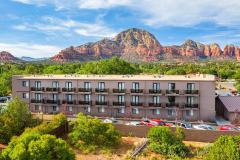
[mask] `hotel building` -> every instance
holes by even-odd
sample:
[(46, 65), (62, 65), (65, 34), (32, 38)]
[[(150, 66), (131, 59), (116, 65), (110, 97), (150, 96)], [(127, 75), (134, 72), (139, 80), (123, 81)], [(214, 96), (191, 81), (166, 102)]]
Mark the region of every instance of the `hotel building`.
[(63, 112), (68, 115), (75, 115), (80, 112), (94, 116), (104, 117), (127, 118), (151, 118), (179, 120), (187, 120), (192, 121), (199, 120), (210, 121), (215, 119), (215, 77), (212, 75), (207, 75), (197, 74), (195, 75), (33, 75), (29, 76), (21, 75), (16, 75), (12, 77), (12, 89), (13, 97), (17, 96), (29, 104), (29, 106), (32, 112), (42, 112), (48, 114)]

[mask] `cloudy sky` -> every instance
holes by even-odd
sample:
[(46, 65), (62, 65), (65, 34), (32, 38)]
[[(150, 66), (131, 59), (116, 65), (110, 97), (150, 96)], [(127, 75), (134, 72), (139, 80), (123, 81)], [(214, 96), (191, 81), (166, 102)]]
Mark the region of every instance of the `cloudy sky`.
[(191, 39), (205, 43), (219, 43), (222, 47), (226, 44), (231, 44), (240, 45), (240, 0), (0, 0), (0, 36), (0, 51), (5, 50), (10, 52), (17, 56), (45, 57), (52, 56), (62, 49), (71, 45), (76, 46), (87, 42), (99, 40), (106, 37), (112, 37), (119, 32), (132, 27), (145, 29), (155, 35), (162, 45), (180, 44), (187, 39)]

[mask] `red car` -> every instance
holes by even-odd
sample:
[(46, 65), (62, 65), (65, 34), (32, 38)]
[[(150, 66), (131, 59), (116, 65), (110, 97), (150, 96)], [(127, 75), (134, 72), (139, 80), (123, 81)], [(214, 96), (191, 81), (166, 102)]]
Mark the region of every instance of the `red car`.
[(231, 125), (224, 125), (220, 126), (219, 130), (224, 131), (231, 131), (235, 130), (235, 126)]
[(141, 125), (152, 126), (168, 126), (164, 121), (155, 119), (151, 119), (153, 120), (144, 120), (140, 122)]

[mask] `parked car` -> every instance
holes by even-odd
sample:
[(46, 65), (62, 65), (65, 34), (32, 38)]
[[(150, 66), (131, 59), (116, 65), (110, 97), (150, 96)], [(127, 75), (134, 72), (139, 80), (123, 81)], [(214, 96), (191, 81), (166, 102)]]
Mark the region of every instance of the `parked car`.
[(155, 119), (150, 120), (146, 119), (147, 120), (143, 120), (139, 123), (142, 125), (151, 126), (167, 126), (165, 122), (161, 120)]
[(183, 122), (177, 122), (177, 126), (187, 129), (193, 129), (193, 125), (191, 123)]
[(195, 129), (202, 130), (215, 130), (213, 129), (215, 128), (210, 125), (204, 124), (201, 124), (197, 125), (193, 125), (194, 130)]
[(127, 122), (126, 125), (138, 126), (141, 125), (140, 122), (136, 121), (130, 121), (132, 122)]
[(114, 118), (107, 118), (102, 121), (105, 123), (117, 123), (118, 121)]
[(236, 127), (233, 125), (224, 125), (220, 126), (219, 130), (224, 131), (231, 131), (236, 130)]

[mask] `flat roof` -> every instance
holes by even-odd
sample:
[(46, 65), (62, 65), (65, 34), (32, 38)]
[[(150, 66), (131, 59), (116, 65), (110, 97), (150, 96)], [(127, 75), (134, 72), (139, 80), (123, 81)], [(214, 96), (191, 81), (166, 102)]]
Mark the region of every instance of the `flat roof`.
[(149, 75), (142, 74), (138, 75), (82, 75), (78, 74), (66, 75), (54, 75), (48, 74), (50, 75), (14, 75), (17, 79), (21, 79), (38, 80), (42, 80), (53, 79), (62, 80), (66, 79), (81, 80), (148, 80), (152, 81), (156, 80), (169, 81), (169, 80), (174, 81), (215, 81), (215, 75), (203, 74), (175, 75), (159, 75), (155, 74)]
[(226, 109), (230, 112), (240, 112), (240, 96), (219, 96), (220, 101), (222, 102)]

